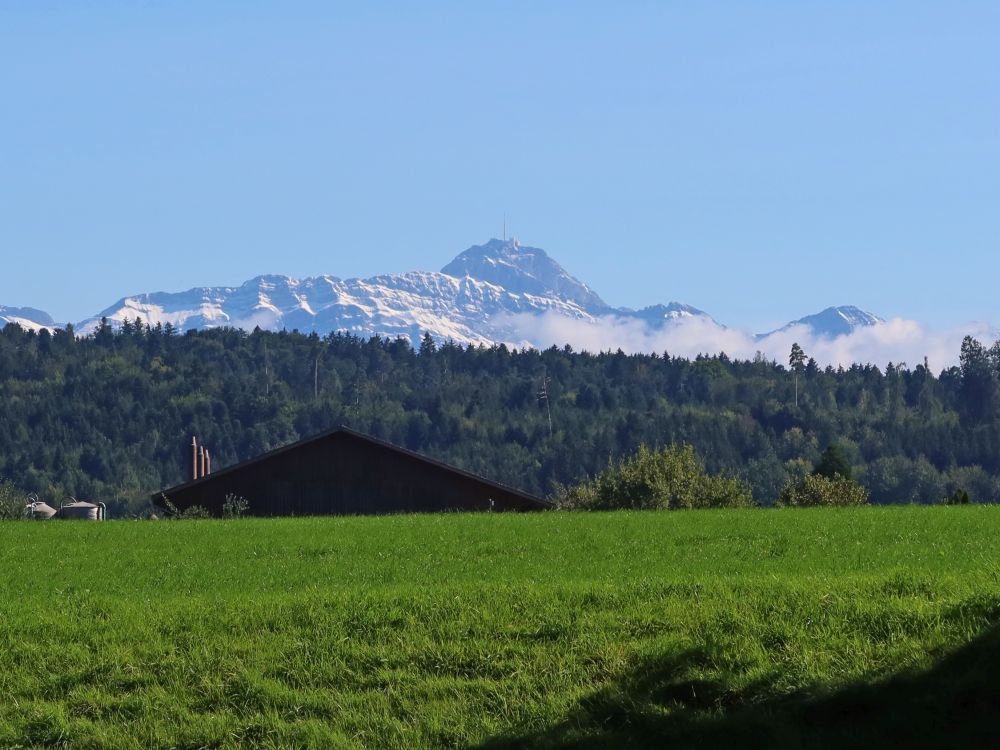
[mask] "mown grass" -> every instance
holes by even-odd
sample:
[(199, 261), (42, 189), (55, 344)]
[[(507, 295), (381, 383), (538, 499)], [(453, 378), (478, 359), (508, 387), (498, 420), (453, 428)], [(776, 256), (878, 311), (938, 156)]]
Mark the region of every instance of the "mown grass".
[(990, 735), (983, 717), (999, 707), (992, 677), (1000, 662), (993, 629), (1000, 621), (1000, 507), (911, 508), (511, 515), (491, 514), (227, 521), (0, 524), (0, 747), (154, 748), (259, 747), (319, 748), (723, 745), (785, 747), (901, 742), (920, 747)]

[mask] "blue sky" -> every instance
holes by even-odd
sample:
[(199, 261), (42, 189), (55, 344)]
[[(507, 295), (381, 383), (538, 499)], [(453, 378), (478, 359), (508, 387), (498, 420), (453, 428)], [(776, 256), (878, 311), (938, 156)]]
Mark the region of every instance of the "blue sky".
[(832, 304), (856, 304), (880, 314), (948, 325), (974, 319), (999, 320), (1000, 170), (1000, 3), (841, 2), (704, 2), (375, 4), (215, 2), (11, 2), (0, 2), (0, 304), (41, 306), (60, 320), (82, 320), (125, 294), (240, 282), (259, 273), (359, 275), (440, 267), (464, 248), (501, 234), (502, 215), (523, 242), (542, 247), (613, 304), (635, 307), (677, 299), (703, 308), (725, 323), (760, 331)]

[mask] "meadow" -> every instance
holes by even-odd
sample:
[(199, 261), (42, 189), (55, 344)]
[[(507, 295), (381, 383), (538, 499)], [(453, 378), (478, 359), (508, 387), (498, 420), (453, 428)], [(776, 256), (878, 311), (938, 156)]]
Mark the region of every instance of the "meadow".
[(0, 529), (0, 747), (100, 748), (340, 748), (704, 746), (711, 747), (983, 746), (997, 742), (993, 716), (1000, 708), (995, 676), (1000, 665), (1000, 507), (959, 506), (622, 513), (464, 514), (173, 522), (6, 522)]

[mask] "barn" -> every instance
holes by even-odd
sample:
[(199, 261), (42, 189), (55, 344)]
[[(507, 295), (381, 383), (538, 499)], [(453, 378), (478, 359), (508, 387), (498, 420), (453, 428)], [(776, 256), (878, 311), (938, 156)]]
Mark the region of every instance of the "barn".
[(552, 507), (545, 500), (341, 426), (219, 471), (205, 470), (206, 462), (195, 447), (192, 481), (156, 493), (151, 500), (161, 508), (167, 507), (167, 500), (180, 511), (201, 505), (213, 515), (222, 515), (227, 496), (245, 499), (249, 516), (367, 515), (416, 512), (465, 511), (535, 511)]

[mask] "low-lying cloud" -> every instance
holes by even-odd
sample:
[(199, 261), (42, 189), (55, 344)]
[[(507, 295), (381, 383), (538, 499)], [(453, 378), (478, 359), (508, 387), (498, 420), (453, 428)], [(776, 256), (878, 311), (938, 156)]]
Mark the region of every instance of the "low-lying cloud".
[(792, 343), (797, 343), (822, 366), (849, 366), (854, 363), (873, 364), (883, 367), (889, 362), (908, 364), (911, 368), (927, 360), (933, 372), (957, 364), (962, 339), (968, 334), (990, 344), (997, 337), (998, 331), (988, 323), (976, 322), (937, 331), (912, 320), (895, 319), (857, 329), (852, 333), (830, 338), (815, 335), (808, 326), (800, 325), (758, 339), (750, 333), (722, 326), (708, 319), (699, 317), (681, 318), (662, 327), (657, 327), (639, 319), (611, 316), (588, 320), (571, 318), (550, 311), (541, 315), (523, 314), (508, 315), (498, 322), (508, 331), (539, 348), (569, 344), (576, 349), (594, 352), (621, 349), (628, 353), (663, 353), (690, 358), (703, 354), (713, 355), (723, 352), (734, 359), (752, 359), (758, 351), (769, 359), (786, 363)]

